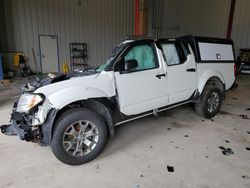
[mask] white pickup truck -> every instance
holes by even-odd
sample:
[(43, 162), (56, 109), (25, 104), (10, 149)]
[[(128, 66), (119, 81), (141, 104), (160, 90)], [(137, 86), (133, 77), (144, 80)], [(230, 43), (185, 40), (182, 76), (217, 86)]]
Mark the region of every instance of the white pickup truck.
[(50, 145), (55, 156), (64, 163), (72, 165), (77, 165), (85, 163), (93, 159), (102, 152), (109, 136), (114, 135), (115, 126), (142, 117), (153, 114), (187, 103), (195, 103), (195, 109), (196, 113), (206, 118), (211, 118), (218, 112), (225, 96), (225, 91), (233, 86), (235, 79), (235, 62), (233, 40), (188, 36), (174, 39), (146, 39), (131, 38), (123, 41), (115, 47), (106, 63), (97, 68), (67, 75), (60, 75), (39, 80), (28, 84), (23, 88), (23, 92), (19, 99), (14, 105), (11, 117), (11, 124), (1, 126), (2, 133), (9, 135), (17, 135), (23, 140), (37, 142), (44, 146)]

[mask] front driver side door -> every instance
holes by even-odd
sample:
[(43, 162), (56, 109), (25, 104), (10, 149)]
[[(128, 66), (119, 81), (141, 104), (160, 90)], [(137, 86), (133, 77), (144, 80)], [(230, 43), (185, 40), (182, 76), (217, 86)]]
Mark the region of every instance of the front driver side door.
[[(147, 43), (134, 44), (129, 47), (122, 55), (119, 59), (120, 59), (115, 66), (115, 78), (118, 95), (119, 100), (120, 110), (123, 114), (130, 115), (134, 115), (168, 105), (168, 100), (167, 81), (165, 68), (161, 65), (163, 64), (158, 61), (157, 55), (157, 51), (155, 43)], [(129, 60), (136, 60), (139, 66), (134, 69), (128, 72), (123, 72), (122, 64)]]

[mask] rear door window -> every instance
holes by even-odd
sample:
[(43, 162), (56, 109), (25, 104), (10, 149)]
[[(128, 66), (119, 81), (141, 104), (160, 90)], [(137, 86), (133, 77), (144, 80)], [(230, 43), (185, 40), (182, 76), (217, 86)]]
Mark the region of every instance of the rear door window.
[(183, 49), (183, 47), (180, 42), (176, 42), (174, 43), (163, 43), (161, 44), (166, 61), (167, 65), (170, 66), (176, 65), (183, 64), (186, 60), (187, 59)]

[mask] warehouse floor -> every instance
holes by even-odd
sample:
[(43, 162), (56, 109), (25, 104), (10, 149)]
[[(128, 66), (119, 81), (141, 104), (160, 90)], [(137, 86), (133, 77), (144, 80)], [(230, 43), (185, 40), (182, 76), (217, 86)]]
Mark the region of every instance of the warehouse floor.
[[(218, 187), (218, 188), (229, 187), (235, 188), (250, 187), (250, 151), (245, 148), (250, 146), (250, 119), (244, 119), (238, 115), (244, 114), (250, 117), (250, 76), (244, 75), (238, 77), (239, 88), (235, 91), (229, 91), (221, 111), (216, 117), (211, 120), (207, 120), (200, 117), (195, 114), (191, 105), (177, 108), (163, 113), (157, 118), (152, 116), (122, 125), (117, 127), (115, 137), (109, 141), (103, 153), (93, 161), (87, 164), (80, 166), (71, 166), (65, 165), (58, 161), (53, 155), (49, 147), (40, 147), (36, 144), (24, 142), (15, 137), (8, 137), (0, 134), (0, 187), (80, 187), (105, 187), (109, 188), (116, 187), (136, 188), (141, 187), (201, 188)], [(12, 85), (6, 88), (0, 88), (0, 124), (7, 123), (9, 119), (13, 98), (18, 93), (18, 89), (15, 88), (17, 85), (15, 81)], [(226, 156), (222, 154), (222, 150), (217, 147), (222, 146), (233, 149), (234, 154)], [(166, 166), (173, 166), (175, 172), (169, 172)]]

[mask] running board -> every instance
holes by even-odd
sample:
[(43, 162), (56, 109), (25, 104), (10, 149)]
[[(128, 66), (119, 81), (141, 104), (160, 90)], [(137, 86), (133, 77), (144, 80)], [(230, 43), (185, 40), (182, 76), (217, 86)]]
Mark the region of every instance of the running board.
[(169, 109), (171, 109), (175, 107), (176, 107), (192, 102), (192, 100), (191, 100), (184, 102), (173, 105), (171, 105), (161, 109), (157, 109), (151, 110), (153, 111), (142, 115), (140, 115), (136, 117), (122, 121), (115, 124), (115, 126), (128, 122), (138, 119), (151, 115), (155, 115), (155, 116), (160, 112), (165, 111)]

